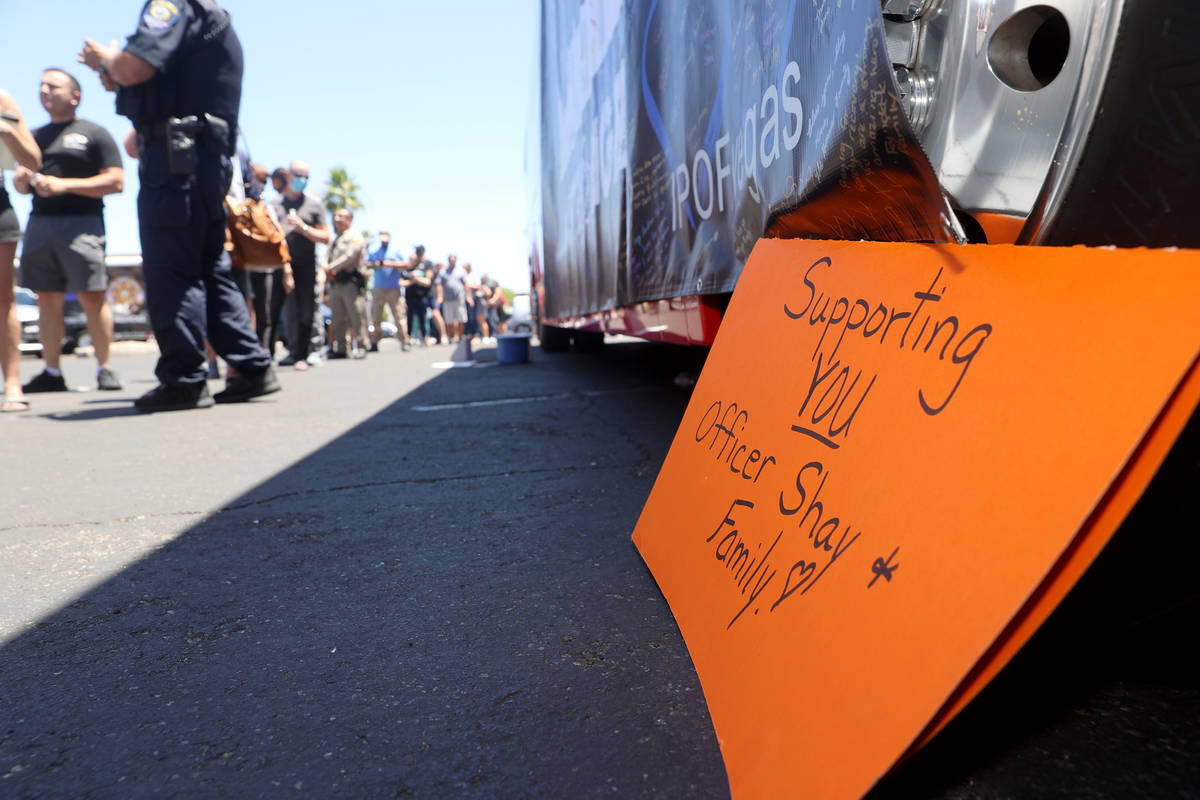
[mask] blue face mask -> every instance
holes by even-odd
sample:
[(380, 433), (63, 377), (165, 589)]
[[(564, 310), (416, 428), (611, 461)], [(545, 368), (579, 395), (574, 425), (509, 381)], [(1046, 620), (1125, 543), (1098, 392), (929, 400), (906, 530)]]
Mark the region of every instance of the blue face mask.
[(309, 179), (305, 177), (296, 176), (292, 178), (291, 185), (293, 191), (297, 193), (302, 193), (305, 189)]

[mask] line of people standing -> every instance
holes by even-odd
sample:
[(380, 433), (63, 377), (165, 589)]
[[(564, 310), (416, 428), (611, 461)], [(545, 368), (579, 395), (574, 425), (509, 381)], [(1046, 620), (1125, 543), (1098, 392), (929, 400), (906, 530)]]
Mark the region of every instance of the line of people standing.
[[(139, 161), (138, 217), (150, 323), (161, 354), (154, 372), (160, 383), (133, 403), (142, 412), (182, 410), (249, 400), (281, 389), (272, 369), (275, 344), (283, 338), (282, 320), (289, 319), (288, 354), (279, 362), (303, 370), (312, 360), (322, 279), (336, 287), (330, 295), (334, 316), (333, 357), (348, 352), (347, 334), (365, 352), (369, 343), (363, 299), (367, 270), (398, 269), (398, 277), (376, 281), (380, 291), (373, 315), (381, 322), (383, 307), (389, 307), (408, 345), (410, 329), (422, 344), (488, 333), (503, 298), (496, 285), (473, 280), (468, 266), (432, 264), (419, 246), (406, 265), (387, 257), (367, 261), (361, 236), (350, 231), (352, 213), (340, 210), (330, 231), (321, 204), (306, 193), (308, 167), (297, 160), (279, 178), (277, 208), (284, 223), (292, 256), (289, 266), (240, 287), (222, 245), (226, 234), (223, 201), (233, 181), (243, 63), (241, 44), (226, 12), (210, 0), (180, 5), (160, 0), (148, 0), (125, 47), (86, 39), (76, 59), (95, 72), (105, 90), (115, 93), (117, 111), (133, 123), (126, 150)], [(13, 293), (15, 248), (22, 235), (6, 191), (0, 182), (0, 361), (5, 376), (3, 411), (28, 411), (27, 392), (67, 390), (56, 360), (60, 354), (63, 294), (77, 292), (86, 313), (97, 356), (97, 388), (111, 390), (122, 388), (107, 362), (113, 319), (107, 306), (102, 197), (123, 190), (124, 176), (119, 149), (109, 132), (75, 116), (82, 95), (78, 79), (56, 67), (43, 73), (41, 98), (51, 122), (31, 133), (11, 97), (0, 89), (0, 141), (17, 190), (35, 195), (22, 261), (22, 283), (39, 292), (42, 318), (43, 342), (47, 366), (43, 373), (23, 387), (18, 377), (20, 332)], [(205, 343), (231, 365), (224, 391), (208, 394)], [(329, 245), (324, 270), (316, 267), (317, 244)], [(258, 310), (259, 331), (251, 325), (251, 308)]]
[[(285, 351), (276, 363), (303, 371), (325, 359), (362, 358), (379, 349), (385, 309), (397, 326), (401, 350), (438, 342), (456, 342), (465, 337), (485, 339), (502, 328), (504, 296), (496, 282), (472, 272), (470, 263), (460, 266), (452, 253), (444, 264), (427, 259), (424, 246), (418, 244), (407, 257), (393, 245), (389, 230), (380, 230), (376, 246), (368, 250), (361, 234), (352, 231), (353, 211), (343, 208), (332, 214), (332, 228), (326, 224), (327, 211), (319, 199), (307, 193), (310, 168), (302, 159), (273, 171), (269, 177), (276, 196), (270, 203), (285, 232), (292, 263), (270, 273), (252, 272), (247, 296), (253, 301), (259, 338), (274, 358), (283, 344)], [(322, 300), (330, 311), (329, 331), (323, 329)], [(317, 244), (326, 244), (324, 259), (318, 259)]]
[(390, 309), (399, 329), (403, 349), (407, 349), (411, 340), (423, 345), (437, 342), (454, 343), (466, 338), (486, 340), (494, 333), (503, 333), (505, 297), (498, 283), (484, 275), (473, 273), (471, 263), (459, 266), (456, 255), (450, 254), (445, 263), (435, 263), (426, 257), (424, 245), (417, 245), (408, 260), (402, 259), (392, 250), (389, 231), (379, 233), (379, 246), (369, 253), (367, 263), (375, 275), (372, 308), (375, 337), (371, 348), (376, 349), (384, 307)]

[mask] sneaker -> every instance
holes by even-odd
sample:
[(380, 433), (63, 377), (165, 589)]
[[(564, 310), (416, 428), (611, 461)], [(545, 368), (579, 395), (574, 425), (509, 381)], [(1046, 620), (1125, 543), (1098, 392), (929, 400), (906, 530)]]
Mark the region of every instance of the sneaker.
[(318, 366), (323, 362), (322, 353), (313, 351), (309, 354), (306, 360), (310, 366)]
[(214, 401), (205, 382), (197, 384), (160, 384), (134, 401), (134, 407), (139, 411), (146, 413), (213, 407)]
[(295, 363), (293, 368), (297, 371), (306, 371), (310, 368), (309, 362), (305, 360), (306, 361), (298, 361)]
[(256, 375), (239, 375), (229, 380), (224, 390), (216, 394), (212, 399), (217, 403), (225, 403), (244, 402), (253, 398), (276, 392), (281, 388), (273, 369), (269, 369)]
[(378, 343), (372, 343), (369, 348), (368, 352), (376, 353), (380, 351), (379, 350)]
[(351, 353), (351, 359), (365, 359), (367, 356), (367, 352), (361, 349), (355, 348)]
[(346, 353), (342, 351), (333, 351), (326, 356), (330, 360), (346, 359), (348, 357)]
[(277, 362), (279, 366), (292, 366), (296, 363), (296, 359), (291, 355), (289, 354)]
[(68, 391), (64, 378), (61, 374), (54, 376), (44, 370), (22, 387), (24, 393), (59, 392), (63, 392)]
[(104, 391), (118, 391), (122, 389), (122, 385), (116, 375), (111, 369), (102, 366), (97, 373), (97, 385), (99, 390)]

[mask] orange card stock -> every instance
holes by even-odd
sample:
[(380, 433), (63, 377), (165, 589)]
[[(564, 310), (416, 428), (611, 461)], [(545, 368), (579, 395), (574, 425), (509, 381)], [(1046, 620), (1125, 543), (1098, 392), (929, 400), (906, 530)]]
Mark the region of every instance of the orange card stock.
[(682, 423), (633, 536), (679, 621), (703, 685), (735, 797), (860, 797), (905, 754), (933, 734), (1009, 660), (1081, 575), (1135, 502), (1200, 399), (1200, 314), (1200, 254), (1195, 252), (762, 240), (746, 266)]

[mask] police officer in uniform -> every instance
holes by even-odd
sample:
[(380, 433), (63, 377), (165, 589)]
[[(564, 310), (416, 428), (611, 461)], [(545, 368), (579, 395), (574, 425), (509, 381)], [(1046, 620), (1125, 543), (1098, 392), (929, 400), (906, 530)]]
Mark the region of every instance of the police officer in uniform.
[[(155, 372), (161, 384), (135, 401), (137, 409), (148, 412), (208, 407), (217, 402), (241, 402), (280, 389), (269, 356), (256, 337), (224, 247), (226, 218), (223, 202), (231, 181), (243, 69), (242, 49), (227, 12), (210, 0), (148, 0), (143, 7), (136, 32), (128, 38), (124, 49), (87, 40), (78, 60), (98, 72), (106, 88), (117, 93), (117, 112), (131, 119), (137, 134), (140, 185), (138, 211), (149, 316), (161, 353)], [(211, 397), (206, 386), (205, 337), (236, 372), (223, 391)]]

